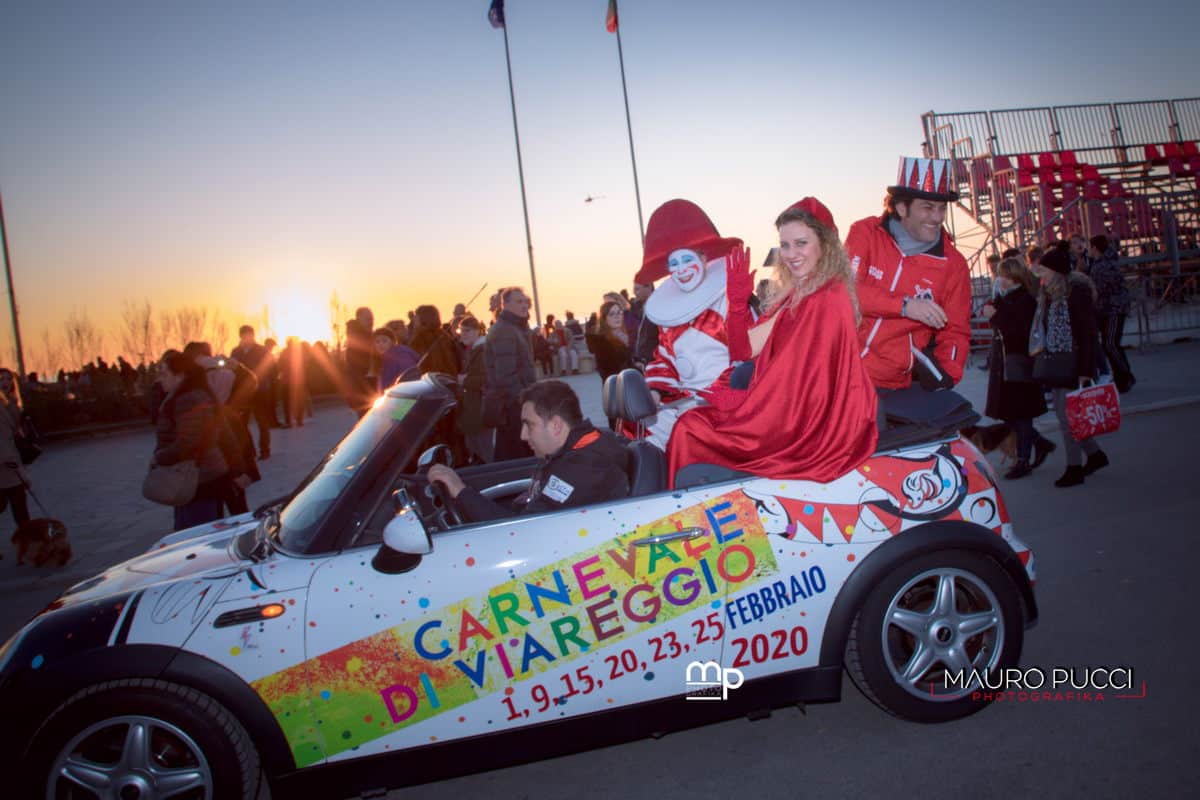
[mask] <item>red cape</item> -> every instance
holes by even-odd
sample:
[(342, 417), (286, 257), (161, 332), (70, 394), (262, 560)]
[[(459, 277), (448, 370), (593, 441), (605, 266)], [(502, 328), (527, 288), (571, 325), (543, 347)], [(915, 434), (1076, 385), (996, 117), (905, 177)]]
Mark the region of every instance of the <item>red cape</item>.
[(740, 406), (726, 412), (711, 406), (688, 411), (676, 423), (667, 449), (672, 486), (679, 468), (692, 463), (713, 463), (767, 477), (828, 482), (850, 471), (871, 456), (877, 443), (876, 394), (861, 358), (852, 305), (846, 286), (833, 280), (791, 309), (779, 311), (780, 316), (757, 360), (753, 379)]

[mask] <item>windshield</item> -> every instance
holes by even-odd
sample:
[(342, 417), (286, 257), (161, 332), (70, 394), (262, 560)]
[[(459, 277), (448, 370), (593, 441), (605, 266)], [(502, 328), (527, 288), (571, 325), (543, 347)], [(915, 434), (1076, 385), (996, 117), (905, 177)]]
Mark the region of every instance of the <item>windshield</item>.
[(376, 401), (376, 405), (328, 455), (306, 480), (281, 514), (279, 536), (283, 547), (294, 552), (305, 552), (327, 512), (372, 453), (393, 427), (403, 420), (417, 402), (412, 398), (385, 396)]

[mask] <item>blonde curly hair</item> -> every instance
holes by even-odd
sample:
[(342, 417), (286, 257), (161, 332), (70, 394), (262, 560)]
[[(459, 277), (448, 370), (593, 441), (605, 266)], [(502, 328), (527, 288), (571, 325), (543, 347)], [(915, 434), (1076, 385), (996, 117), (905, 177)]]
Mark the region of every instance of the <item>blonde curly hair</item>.
[(777, 286), (768, 300), (768, 310), (772, 312), (794, 308), (801, 300), (815, 292), (831, 280), (840, 280), (848, 291), (857, 324), (861, 319), (855, 286), (855, 276), (850, 266), (849, 258), (836, 232), (823, 224), (807, 211), (792, 207), (781, 213), (774, 223), (778, 231), (785, 224), (796, 222), (803, 223), (816, 233), (821, 247), (821, 255), (815, 268), (802, 279), (795, 278), (780, 257), (775, 267)]

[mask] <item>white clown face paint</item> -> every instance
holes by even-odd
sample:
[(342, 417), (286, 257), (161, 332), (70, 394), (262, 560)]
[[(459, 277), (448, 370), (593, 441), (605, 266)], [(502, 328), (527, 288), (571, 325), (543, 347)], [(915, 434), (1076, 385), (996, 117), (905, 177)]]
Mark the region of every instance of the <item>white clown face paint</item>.
[(672, 279), (682, 291), (689, 292), (695, 289), (704, 279), (706, 266), (703, 257), (695, 251), (688, 249), (680, 249), (671, 252), (668, 257), (667, 265)]

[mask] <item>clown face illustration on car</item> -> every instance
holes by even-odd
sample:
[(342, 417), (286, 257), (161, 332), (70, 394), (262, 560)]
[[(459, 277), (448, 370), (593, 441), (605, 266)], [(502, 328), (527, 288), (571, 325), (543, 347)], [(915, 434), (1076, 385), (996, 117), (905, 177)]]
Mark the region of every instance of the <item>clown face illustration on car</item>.
[[(1032, 555), (1014, 534), (990, 468), (973, 446), (953, 435), (877, 455), (829, 484), (742, 477), (671, 491), (632, 480), (636, 495), (608, 503), (477, 524), (458, 524), (422, 475), (418, 453), (454, 395), (429, 377), (392, 388), (289, 497), (258, 512), (167, 537), (146, 553), (72, 588), (16, 634), (0, 652), (0, 697), (9, 713), (7, 754), (28, 782), (21, 796), (96, 797), (127, 787), (146, 798), (192, 789), (198, 797), (254, 797), (267, 786), (281, 796), (344, 796), (541, 758), (793, 704), (839, 700), (842, 670), (877, 704), (901, 717), (930, 722), (963, 717), (985, 705), (952, 676), (1017, 666), (1025, 628), (1036, 619)], [(530, 460), (460, 468), (464, 480), (498, 498), (521, 491)]]

